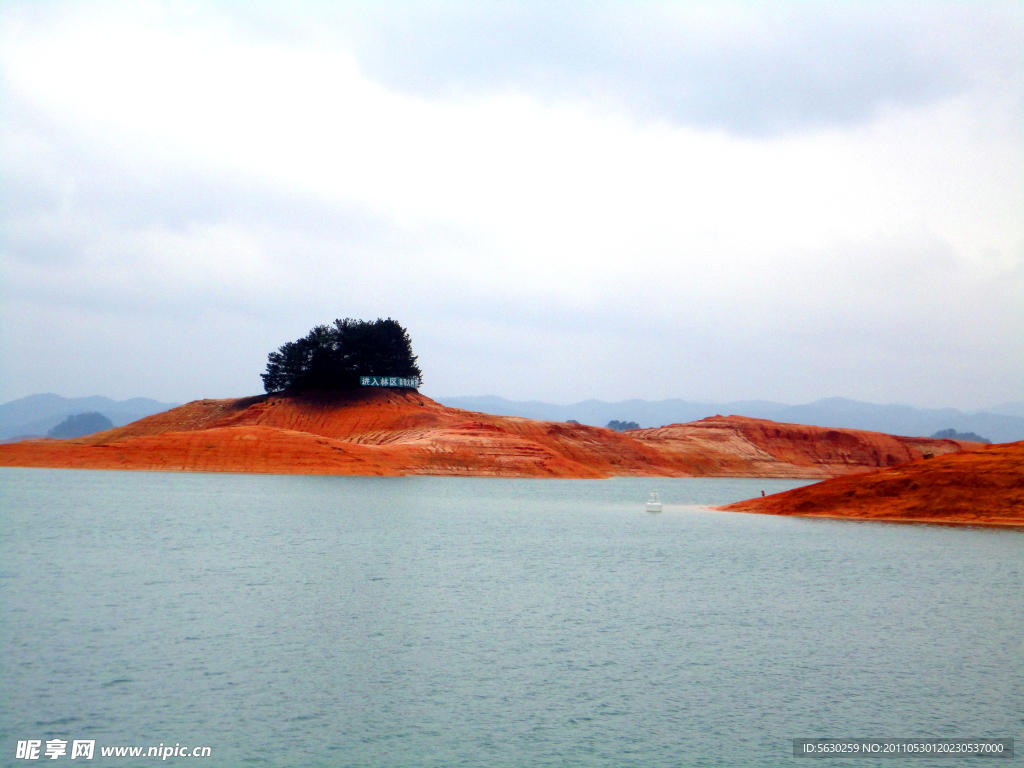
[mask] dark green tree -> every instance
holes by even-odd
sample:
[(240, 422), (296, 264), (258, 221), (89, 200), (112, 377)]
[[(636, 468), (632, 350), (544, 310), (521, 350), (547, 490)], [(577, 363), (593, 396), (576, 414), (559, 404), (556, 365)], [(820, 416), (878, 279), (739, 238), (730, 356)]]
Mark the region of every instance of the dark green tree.
[(321, 325), (314, 328), (305, 337), (285, 344), (277, 351), (269, 354), (266, 373), (262, 374), (265, 390), (269, 393), (288, 391), (353, 389), (359, 386), (359, 377), (367, 375), (422, 378), (406, 329), (390, 318), (370, 322), (347, 318), (337, 320), (331, 325)]

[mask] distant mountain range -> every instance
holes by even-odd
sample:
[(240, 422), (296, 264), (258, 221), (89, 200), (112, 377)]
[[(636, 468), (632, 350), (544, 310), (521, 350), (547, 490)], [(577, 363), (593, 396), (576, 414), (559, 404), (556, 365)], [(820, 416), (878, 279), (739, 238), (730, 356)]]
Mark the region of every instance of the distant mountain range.
[(67, 398), (54, 394), (36, 394), (0, 405), (0, 441), (23, 436), (43, 436), (70, 416), (87, 413), (97, 412), (108, 418), (116, 426), (122, 426), (149, 415), (167, 410), (179, 404), (166, 403), (146, 398), (135, 398), (123, 401), (115, 401), (107, 397), (97, 396), (78, 398)]
[[(613, 403), (591, 400), (569, 405), (559, 405), (536, 401), (514, 401), (494, 396), (475, 397), (440, 397), (435, 399), (446, 406), (505, 416), (517, 416), (561, 422), (572, 420), (595, 426), (606, 426), (610, 421), (637, 422), (642, 428), (694, 421), (717, 414), (746, 416), (784, 422), (829, 427), (860, 429), (906, 436), (929, 436), (941, 430), (952, 429), (962, 433), (973, 432), (996, 443), (1024, 440), (1024, 401), (1008, 402), (980, 411), (962, 411), (954, 409), (927, 409), (901, 405), (880, 405), (841, 398), (830, 398), (803, 405), (790, 405), (760, 400), (726, 402), (691, 402), (678, 399), (658, 401), (630, 400)], [(104, 414), (115, 426), (122, 426), (149, 415), (167, 410), (178, 405), (145, 398), (116, 401), (106, 397), (65, 398), (55, 394), (37, 394), (0, 405), (0, 441), (27, 435), (41, 436), (72, 415), (93, 412)]]
[(791, 405), (759, 400), (722, 403), (690, 402), (677, 399), (658, 401), (630, 400), (613, 403), (591, 400), (569, 405), (559, 405), (535, 401), (513, 401), (493, 396), (474, 397), (440, 397), (435, 399), (446, 406), (505, 416), (517, 416), (563, 422), (571, 420), (594, 426), (605, 426), (611, 421), (634, 421), (646, 428), (693, 421), (716, 415), (738, 415), (790, 423), (830, 427), (859, 429), (905, 436), (929, 436), (941, 430), (953, 429), (959, 432), (973, 432), (996, 443), (1024, 440), (1024, 402), (1005, 403), (985, 411), (966, 412), (950, 408), (929, 409), (900, 405), (880, 405), (836, 397), (801, 405)]
[(1015, 401), (1000, 404), (978, 411), (974, 411), (969, 413), (976, 413), (985, 412), (993, 414), (1024, 417), (1024, 401)]

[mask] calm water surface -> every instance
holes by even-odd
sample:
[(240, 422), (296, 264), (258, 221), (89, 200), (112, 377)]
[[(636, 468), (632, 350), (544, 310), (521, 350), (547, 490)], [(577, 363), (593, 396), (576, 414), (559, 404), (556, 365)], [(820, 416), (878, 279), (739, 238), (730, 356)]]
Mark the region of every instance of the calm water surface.
[[(0, 765), (30, 764), (14, 758), (18, 739), (96, 739), (95, 765), (154, 765), (158, 759), (101, 759), (98, 746), (181, 744), (211, 746), (211, 759), (168, 758), (167, 764), (302, 766), (877, 766), (879, 760), (804, 761), (792, 759), (792, 737), (1015, 737), (1024, 752), (1024, 536), (1020, 532), (790, 519), (715, 512), (700, 508), (799, 485), (788, 481), (703, 479), (576, 481), (215, 475), (2, 469), (0, 473), (0, 686)], [(643, 505), (650, 489), (660, 490), (666, 512), (650, 516)], [(956, 765), (951, 760), (911, 760), (913, 768)]]

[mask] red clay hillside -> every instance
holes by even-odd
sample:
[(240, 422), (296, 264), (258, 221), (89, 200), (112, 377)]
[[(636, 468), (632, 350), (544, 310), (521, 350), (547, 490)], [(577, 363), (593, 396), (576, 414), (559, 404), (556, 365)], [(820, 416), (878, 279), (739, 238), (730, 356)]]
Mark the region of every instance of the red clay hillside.
[(0, 446), (0, 466), (345, 475), (399, 475), (412, 474), (526, 477), (599, 478), (614, 476), (709, 476), (825, 479), (903, 463), (930, 453), (937, 456), (978, 447), (975, 443), (893, 436), (863, 431), (784, 424), (741, 417), (714, 417), (687, 424), (619, 433), (603, 428), (483, 414), (448, 408), (412, 390), (369, 387), (355, 390), (196, 401), (119, 428), (72, 440), (34, 440)]
[(722, 507), (732, 511), (815, 517), (828, 517), (900, 522), (919, 522), (1024, 527), (1024, 441), (1014, 443), (986, 446), (981, 449), (918, 460), (869, 473), (842, 477), (762, 498), (757, 498)]

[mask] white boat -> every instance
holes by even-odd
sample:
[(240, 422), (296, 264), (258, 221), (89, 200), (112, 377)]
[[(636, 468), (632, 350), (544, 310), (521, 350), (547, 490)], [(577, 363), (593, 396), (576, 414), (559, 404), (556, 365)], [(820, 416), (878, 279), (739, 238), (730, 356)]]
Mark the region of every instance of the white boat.
[(662, 504), (656, 491), (652, 491), (646, 505), (647, 512), (658, 513), (662, 511)]

